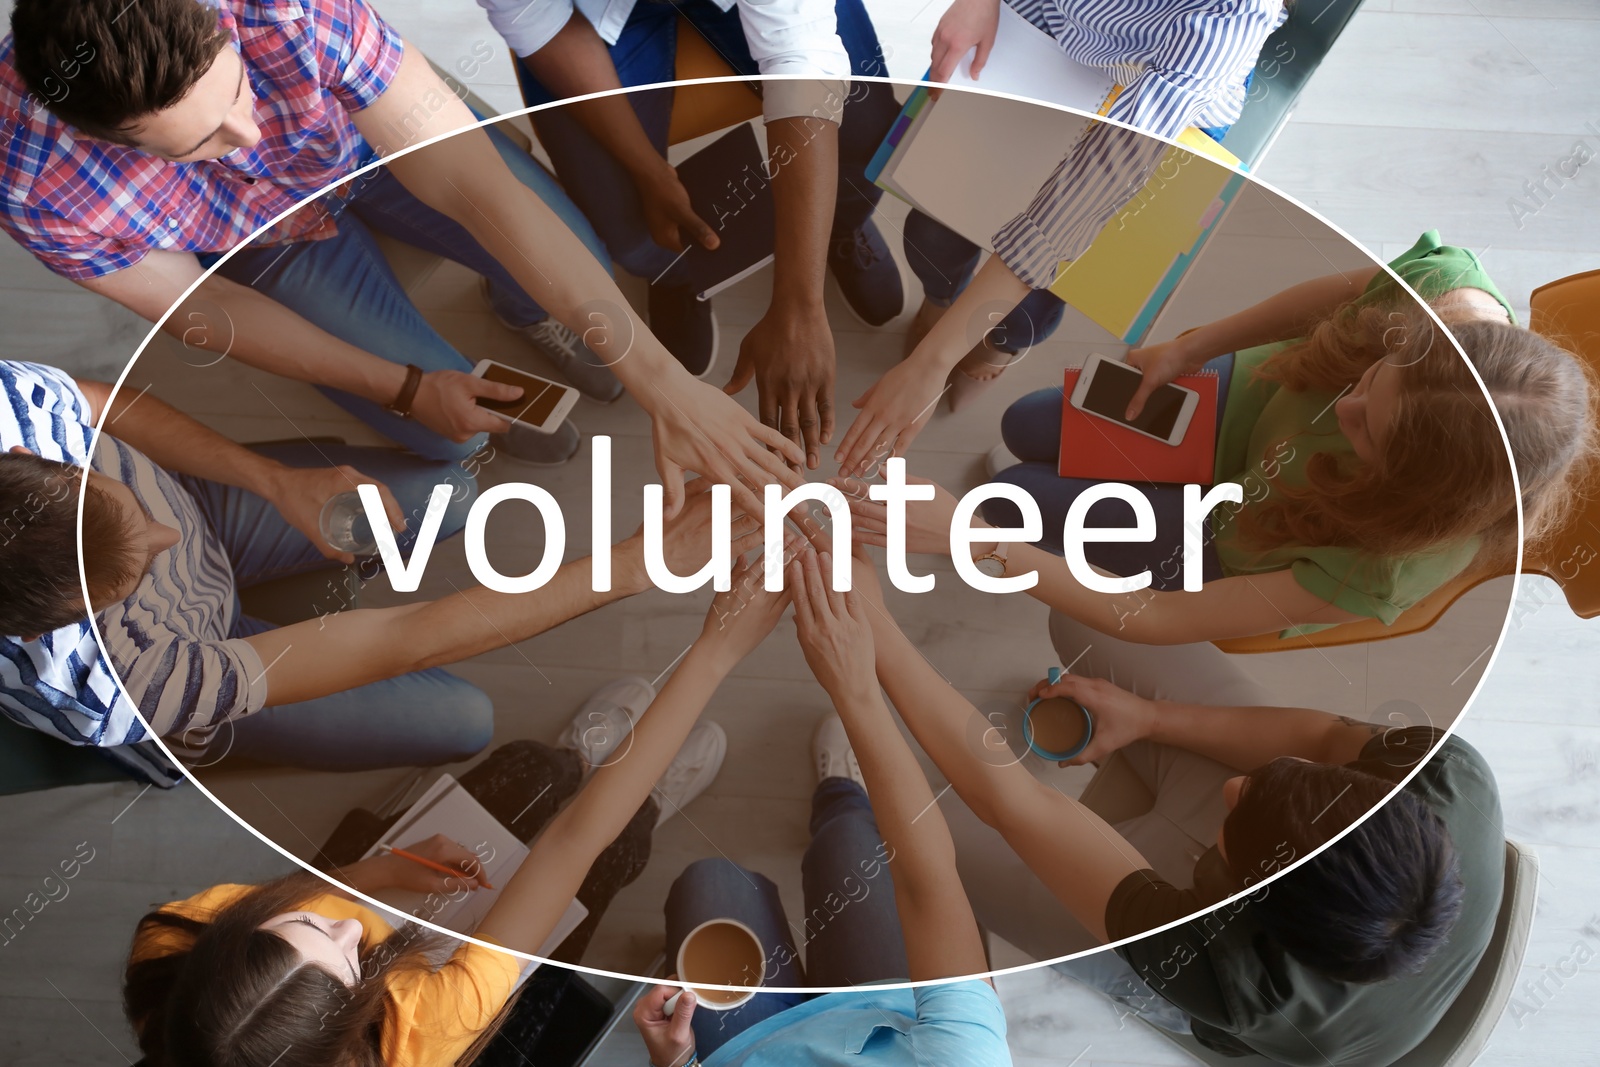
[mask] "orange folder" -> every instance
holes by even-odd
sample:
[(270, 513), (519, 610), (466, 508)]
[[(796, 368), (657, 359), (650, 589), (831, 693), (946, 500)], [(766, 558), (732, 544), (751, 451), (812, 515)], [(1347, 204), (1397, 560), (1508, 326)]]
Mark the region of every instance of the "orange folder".
[(1075, 368), (1064, 372), (1062, 428), (1057, 472), (1063, 477), (1120, 482), (1143, 482), (1208, 485), (1213, 482), (1215, 455), (1219, 378), (1213, 371), (1181, 376), (1174, 383), (1199, 393), (1196, 410), (1180, 444), (1170, 445), (1074, 407), (1069, 401), (1081, 371)]

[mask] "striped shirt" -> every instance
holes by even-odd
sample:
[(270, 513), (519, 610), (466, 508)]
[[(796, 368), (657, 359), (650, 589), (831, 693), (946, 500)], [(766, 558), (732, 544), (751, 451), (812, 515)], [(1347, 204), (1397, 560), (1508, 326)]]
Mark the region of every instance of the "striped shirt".
[[(1161, 137), (1175, 137), (1190, 125), (1210, 128), (1231, 125), (1240, 115), (1246, 98), (1244, 84), (1268, 35), (1286, 18), (1282, 0), (1007, 0), (1021, 15), (1054, 38), (1071, 60), (1108, 71), (1124, 87), (1107, 116)], [(1071, 149), (1026, 210), (1001, 229), (994, 239), (995, 250), (1018, 277), (1033, 288), (1047, 288), (1055, 279), (1060, 264), (1079, 258), (1102, 228), (1147, 183), (1168, 145), (1104, 123), (1093, 123)]]
[[(378, 100), (399, 68), (402, 41), (363, 0), (215, 0), (220, 21), (243, 60), (262, 137), (254, 148), (236, 150), (218, 159), (173, 163), (133, 148), (79, 135), (30, 95), (14, 65), (12, 37), (0, 39), (0, 226), (52, 271), (74, 280), (95, 278), (134, 266), (154, 249), (199, 253), (228, 251), (282, 212), (358, 168), (368, 150), (349, 116)], [(319, 204), (311, 204), (290, 215), (257, 241), (264, 244), (329, 237), (337, 230), (334, 218)]]
[(60, 370), (36, 364), (0, 361), (0, 383), (7, 401), (0, 413), (0, 447), (24, 446), (45, 458), (88, 467), (126, 484), (155, 520), (180, 531), (179, 544), (159, 555), (131, 597), (102, 611), (96, 619), (111, 660), (101, 654), (88, 619), (25, 642), (19, 637), (0, 637), (0, 714), (73, 744), (100, 747), (132, 773), (161, 785), (172, 785), (183, 776), (149, 740), (151, 730), (191, 748), (199, 748), (222, 721), (260, 709), (266, 698), (259, 657), (245, 641), (227, 639), (238, 609), (231, 568), (225, 552), (201, 514), (193, 497), (172, 477), (139, 452), (104, 434), (91, 454), (90, 404), (70, 377)]

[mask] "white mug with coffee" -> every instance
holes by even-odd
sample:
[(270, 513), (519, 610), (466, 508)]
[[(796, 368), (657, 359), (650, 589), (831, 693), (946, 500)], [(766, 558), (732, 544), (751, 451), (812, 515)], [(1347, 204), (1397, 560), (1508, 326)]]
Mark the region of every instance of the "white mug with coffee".
[[(717, 918), (701, 923), (686, 935), (678, 950), (676, 961), (676, 978), (694, 990), (698, 1005), (714, 1011), (730, 1010), (748, 1002), (765, 978), (766, 954), (759, 938), (751, 928), (735, 919)], [(671, 1016), (681, 996), (681, 991), (663, 1005), (662, 1016)], [(744, 989), (701, 989), (702, 985), (748, 987)]]

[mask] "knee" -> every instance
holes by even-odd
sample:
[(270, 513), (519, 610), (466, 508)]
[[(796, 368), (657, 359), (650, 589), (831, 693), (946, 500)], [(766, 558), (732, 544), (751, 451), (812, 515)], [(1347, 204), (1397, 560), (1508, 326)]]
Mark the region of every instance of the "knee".
[(1053, 462), (1059, 454), (1060, 449), (1062, 389), (1052, 388), (1030, 393), (1011, 404), (1002, 415), (1001, 436), (1008, 450), (1020, 460), (1027, 462)]
[(708, 857), (690, 863), (674, 882), (670, 890), (669, 899), (686, 897), (692, 899), (718, 891), (723, 895), (730, 889), (736, 892), (750, 892), (753, 885), (757, 890), (771, 886), (771, 882), (759, 873), (750, 871), (724, 857)]
[(445, 763), (467, 759), (483, 751), (492, 741), (494, 729), (494, 711), (492, 701), (488, 695), (474, 685), (450, 676), (456, 684), (452, 685), (446, 699), (445, 716), (449, 731), (441, 740), (441, 758), (436, 762)]

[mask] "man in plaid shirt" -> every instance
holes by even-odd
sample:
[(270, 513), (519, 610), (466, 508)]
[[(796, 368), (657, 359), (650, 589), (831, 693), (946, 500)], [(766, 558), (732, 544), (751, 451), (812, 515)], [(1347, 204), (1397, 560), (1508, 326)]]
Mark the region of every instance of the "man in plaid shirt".
[[(470, 376), (471, 364), (426, 325), (375, 247), (374, 230), (463, 263), (489, 278), (494, 308), (509, 324), (525, 329), (575, 386), (596, 399), (612, 400), (626, 387), (650, 415), (670, 512), (680, 504), (685, 469), (731, 483), (747, 507), (760, 506), (749, 486), (772, 479), (798, 484), (782, 461), (803, 462), (799, 450), (715, 389), (690, 377), (639, 322), (611, 280), (598, 239), (547, 172), (507, 140), (475, 129), (435, 148), (401, 155), (293, 212), (293, 206), (374, 160), (474, 124), (473, 115), (363, 0), (21, 0), (0, 57), (0, 224), (49, 268), (158, 322), (170, 333), (274, 373), (314, 383), (345, 408), (426, 459), (461, 459), (504, 422), (476, 406), (477, 396), (514, 400), (517, 390)], [(508, 445), (528, 460), (562, 463), (577, 447), (576, 432), (521, 436)], [(202, 281), (204, 269), (259, 229), (261, 234)], [(580, 326), (586, 344), (558, 322)]]

